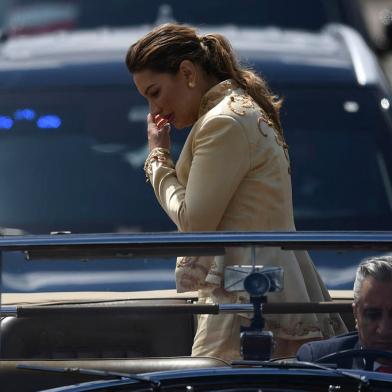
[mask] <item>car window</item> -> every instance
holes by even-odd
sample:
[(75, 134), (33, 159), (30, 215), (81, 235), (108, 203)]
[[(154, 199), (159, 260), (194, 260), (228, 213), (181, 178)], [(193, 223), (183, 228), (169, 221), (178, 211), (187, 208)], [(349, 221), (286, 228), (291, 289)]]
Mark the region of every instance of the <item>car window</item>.
[[(281, 89), (285, 100), (282, 112), (282, 118), (291, 158), (295, 215), (297, 227), (304, 230), (390, 230), (392, 219), (392, 193), (391, 180), (392, 176), (390, 155), (391, 137), (389, 105), (386, 99), (378, 96), (370, 89), (322, 89)], [(388, 109), (382, 109), (383, 101)]]
[[(7, 92), (4, 98), (0, 97), (0, 205), (5, 206), (0, 211), (0, 225), (4, 233), (23, 232), (39, 234), (55, 231), (69, 231), (73, 233), (98, 232), (123, 232), (175, 230), (174, 226), (164, 214), (144, 176), (143, 166), (147, 151), (145, 132), (145, 118), (148, 109), (143, 99), (129, 88), (113, 88), (28, 92)], [(291, 159), (295, 215), (297, 228), (304, 230), (384, 230), (392, 228), (391, 171), (390, 151), (392, 147), (388, 112), (380, 108), (380, 98), (374, 96), (371, 90), (355, 90), (339, 91), (296, 88), (287, 88), (280, 91), (285, 100), (282, 112), (282, 119)], [(188, 132), (173, 130), (173, 151), (175, 158), (179, 154)]]
[[(1, 211), (0, 226), (19, 229), (31, 233), (48, 233), (52, 231), (94, 232), (149, 231), (171, 230), (175, 228), (160, 209), (150, 186), (146, 183), (143, 166), (147, 152), (145, 121), (148, 108), (143, 99), (124, 88), (116, 90), (58, 91), (31, 93), (9, 93), (0, 103), (0, 145), (2, 165), (0, 181), (4, 190), (0, 195), (1, 204), (8, 207)], [(187, 132), (176, 132), (173, 143), (174, 156), (179, 154)]]

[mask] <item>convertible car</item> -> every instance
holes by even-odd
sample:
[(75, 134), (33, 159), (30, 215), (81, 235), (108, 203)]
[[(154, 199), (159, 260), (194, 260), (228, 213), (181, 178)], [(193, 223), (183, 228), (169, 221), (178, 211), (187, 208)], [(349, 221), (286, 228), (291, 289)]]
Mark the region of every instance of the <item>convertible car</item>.
[[(349, 330), (354, 329), (351, 306), (352, 296), (351, 291), (330, 291), (333, 301), (317, 303), (280, 303), (274, 297), (275, 291), (284, 290), (285, 272), (279, 265), (267, 268), (259, 256), (258, 248), (278, 248), (284, 252), (316, 250), (332, 257), (337, 252), (341, 257), (368, 254), (390, 253), (392, 248), (392, 232), (306, 232), (272, 233), (156, 233), (134, 234), (81, 234), (14, 236), (4, 236), (0, 238), (2, 269), (9, 258), (5, 257), (9, 253), (19, 254), (38, 278), (43, 270), (54, 269), (46, 278), (56, 280), (56, 274), (61, 275), (62, 271), (56, 269), (56, 262), (75, 264), (76, 275), (82, 264), (90, 272), (92, 280), (97, 273), (96, 263), (111, 263), (121, 276), (128, 269), (134, 276), (157, 282), (157, 289), (148, 291), (128, 290), (121, 285), (118, 291), (84, 291), (2, 293), (0, 312), (0, 389), (6, 391), (35, 391), (42, 390), (65, 391), (323, 391), (390, 391), (392, 387), (392, 375), (364, 370), (341, 369), (337, 364), (336, 356), (362, 356), (370, 364), (381, 355), (391, 358), (390, 352), (341, 352), (317, 363), (298, 362), (295, 358), (275, 358), (273, 351), (273, 339), (263, 328), (264, 321), (272, 314), (303, 313), (340, 313)], [(237, 265), (225, 269), (225, 287), (229, 290), (248, 291), (249, 302), (240, 305), (197, 304), (197, 292), (177, 294), (174, 289), (165, 289), (163, 275), (168, 271), (159, 267), (161, 263), (175, 262), (176, 256), (207, 257), (220, 257), (233, 251), (240, 255)], [(195, 329), (195, 314), (217, 314), (221, 312), (249, 313), (252, 322), (249, 330), (241, 332), (242, 359), (230, 363), (217, 358), (189, 357)], [(6, 283), (7, 275), (2, 274), (2, 285)], [(114, 276), (107, 276), (112, 288)]]

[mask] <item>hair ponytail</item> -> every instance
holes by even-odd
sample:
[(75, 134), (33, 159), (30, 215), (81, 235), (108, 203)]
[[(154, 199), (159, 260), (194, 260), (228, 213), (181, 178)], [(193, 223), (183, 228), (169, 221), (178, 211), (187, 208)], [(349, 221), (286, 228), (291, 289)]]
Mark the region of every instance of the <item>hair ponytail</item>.
[(265, 80), (263, 79), (252, 70), (248, 68), (241, 67), (228, 40), (223, 36), (219, 34), (209, 34), (204, 36), (200, 37), (201, 44), (204, 49), (205, 53), (202, 64), (207, 72), (215, 75), (221, 80), (232, 79), (252, 97), (265, 112), (284, 141), (283, 131), (281, 125), (279, 111), (283, 101), (271, 92)]

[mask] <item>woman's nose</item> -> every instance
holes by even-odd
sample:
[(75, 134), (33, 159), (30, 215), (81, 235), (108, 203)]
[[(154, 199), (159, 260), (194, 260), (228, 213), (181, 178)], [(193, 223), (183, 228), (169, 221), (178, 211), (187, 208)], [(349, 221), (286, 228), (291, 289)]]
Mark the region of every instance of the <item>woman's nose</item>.
[(156, 115), (160, 113), (160, 108), (156, 105), (153, 103), (149, 103), (149, 110), (150, 114), (154, 117)]

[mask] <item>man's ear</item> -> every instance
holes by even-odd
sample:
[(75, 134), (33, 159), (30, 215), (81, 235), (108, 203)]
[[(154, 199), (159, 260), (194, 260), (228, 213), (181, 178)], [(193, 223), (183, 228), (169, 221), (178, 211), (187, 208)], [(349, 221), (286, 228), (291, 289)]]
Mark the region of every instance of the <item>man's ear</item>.
[(179, 72), (181, 73), (189, 87), (192, 88), (196, 86), (197, 80), (197, 72), (195, 64), (192, 61), (188, 60), (183, 60), (180, 64), (179, 68)]
[(355, 328), (358, 329), (357, 318), (358, 309), (357, 307), (357, 303), (353, 302), (352, 304), (353, 312), (355, 323)]

